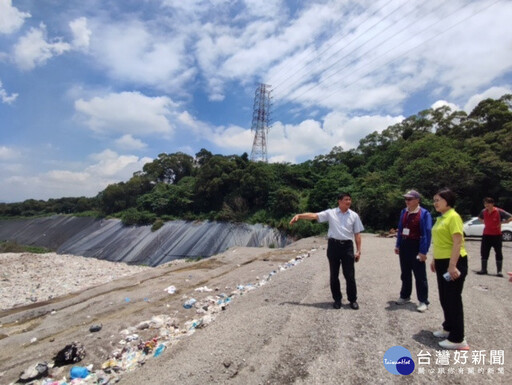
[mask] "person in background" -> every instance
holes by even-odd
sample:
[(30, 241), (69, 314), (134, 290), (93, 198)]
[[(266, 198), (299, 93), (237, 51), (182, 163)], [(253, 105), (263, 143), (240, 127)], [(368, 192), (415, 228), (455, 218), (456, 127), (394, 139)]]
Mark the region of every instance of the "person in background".
[(414, 274), (416, 285), (416, 292), (419, 303), (417, 310), (422, 313), (427, 310), (429, 305), (428, 296), (428, 284), (426, 272), (426, 266), (427, 254), (430, 246), (431, 240), (432, 219), (430, 213), (424, 208), (420, 206), (421, 195), (416, 190), (410, 190), (404, 195), (406, 207), (401, 211), (398, 224), (397, 239), (395, 249), (395, 253), (399, 255), (401, 272), (401, 278), (402, 284), (399, 298), (395, 304), (402, 305), (409, 302), (412, 290), (412, 274)]
[[(342, 296), (339, 277), (340, 264), (346, 281), (346, 286), (347, 296), (350, 303), (350, 307), (355, 310), (360, 309), (357, 300), (357, 290), (355, 276), (355, 262), (359, 261), (361, 254), (361, 237), (360, 233), (364, 230), (362, 223), (358, 214), (350, 209), (352, 201), (350, 193), (341, 193), (338, 197), (338, 207), (317, 213), (304, 213), (295, 215), (290, 222), (290, 226), (299, 220), (316, 220), (319, 222), (329, 222), (327, 256), (329, 261), (330, 273), (330, 285), (332, 296), (334, 300), (333, 307), (336, 309), (340, 309), (342, 305)], [(354, 254), (353, 238), (355, 240), (356, 250)]]
[(435, 337), (445, 338), (438, 344), (445, 349), (469, 349), (464, 333), (464, 318), (462, 298), (463, 288), (468, 269), (468, 257), (464, 246), (463, 223), (461, 218), (454, 208), (456, 197), (450, 189), (442, 189), (434, 195), (434, 209), (441, 214), (432, 229), (433, 252), (434, 258), (431, 264), (431, 270), (436, 273), (440, 300), (444, 315), (443, 329), (433, 332)]
[(487, 266), (491, 248), (494, 248), (496, 261), (497, 272), (497, 276), (503, 277), (502, 272), (503, 257), (502, 250), (502, 240), (501, 223), (507, 223), (512, 221), (512, 214), (509, 213), (499, 208), (494, 205), (494, 199), (490, 197), (485, 197), (483, 203), (485, 208), (480, 213), (478, 218), (484, 222), (484, 229), (481, 244), (481, 270), (476, 273), (482, 275), (487, 274)]

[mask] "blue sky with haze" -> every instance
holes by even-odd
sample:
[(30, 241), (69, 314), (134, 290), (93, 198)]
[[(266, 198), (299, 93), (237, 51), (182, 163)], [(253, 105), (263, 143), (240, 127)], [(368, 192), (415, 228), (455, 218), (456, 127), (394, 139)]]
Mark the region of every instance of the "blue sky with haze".
[(274, 162), (301, 162), (329, 152), (335, 145), (348, 149), (356, 147), (361, 138), (374, 131), (380, 131), (421, 110), (444, 105), (469, 112), (479, 101), (511, 92), (512, 66), (511, 1), (420, 0), (313, 0), (309, 1), (263, 0), (67, 0), (0, 0), (0, 202), (79, 196), (94, 196), (109, 184), (127, 180), (160, 153), (184, 152), (193, 155), (203, 148), (219, 154), (250, 154), (254, 135), (250, 130), (254, 93), (259, 83), (271, 84), (273, 99), (272, 125), (268, 140), (268, 158)]

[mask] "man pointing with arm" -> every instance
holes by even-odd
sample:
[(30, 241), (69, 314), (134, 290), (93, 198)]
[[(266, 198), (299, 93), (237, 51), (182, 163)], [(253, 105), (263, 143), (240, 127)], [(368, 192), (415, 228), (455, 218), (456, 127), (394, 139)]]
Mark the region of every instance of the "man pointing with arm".
[[(355, 262), (359, 261), (361, 254), (361, 233), (364, 229), (358, 214), (350, 209), (352, 201), (349, 193), (341, 193), (338, 197), (338, 207), (317, 213), (304, 213), (295, 215), (289, 223), (292, 225), (299, 220), (315, 220), (329, 223), (327, 255), (329, 261), (330, 273), (330, 286), (332, 295), (334, 302), (333, 307), (340, 310), (342, 303), (342, 296), (339, 278), (340, 264), (346, 281), (346, 286), (347, 296), (350, 303), (350, 307), (355, 310), (360, 309), (357, 300), (357, 290), (355, 276)], [(354, 253), (353, 239), (355, 240), (356, 249)]]

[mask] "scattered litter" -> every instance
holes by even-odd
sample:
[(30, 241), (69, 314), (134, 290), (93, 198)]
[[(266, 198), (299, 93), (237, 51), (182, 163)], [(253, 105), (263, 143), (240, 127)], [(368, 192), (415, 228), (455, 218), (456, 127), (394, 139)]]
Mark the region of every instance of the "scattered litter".
[(101, 324), (99, 325), (92, 325), (89, 329), (90, 332), (98, 332), (102, 329), (102, 325)]
[(67, 345), (62, 349), (55, 355), (54, 360), (55, 366), (63, 366), (69, 364), (78, 362), (82, 360), (86, 356), (86, 352), (84, 346), (80, 343), (75, 341)]
[(139, 335), (137, 334), (134, 334), (126, 336), (125, 341), (128, 342), (134, 341), (138, 339), (139, 337)]
[[(65, 377), (60, 381), (53, 378), (40, 378), (48, 375), (48, 371), (53, 365), (44, 363), (38, 364), (27, 369), (23, 374), (26, 378), (23, 382), (32, 381), (30, 385), (67, 385), (71, 384), (90, 385), (102, 385), (118, 383), (123, 372), (131, 371), (144, 364), (148, 357), (159, 357), (166, 349), (183, 338), (192, 334), (198, 329), (204, 328), (214, 320), (217, 313), (224, 311), (234, 298), (264, 285), (279, 271), (283, 271), (295, 266), (311, 254), (307, 253), (298, 256), (279, 267), (278, 271), (274, 270), (261, 279), (257, 277), (258, 282), (254, 283), (238, 284), (230, 294), (222, 293), (215, 295), (210, 295), (198, 301), (194, 298), (190, 298), (184, 302), (183, 307), (187, 309), (195, 308), (196, 318), (184, 322), (182, 328), (178, 327), (176, 319), (164, 314), (154, 316), (149, 320), (143, 321), (134, 327), (129, 327), (119, 332), (124, 338), (118, 341), (120, 347), (112, 352), (105, 362), (103, 362), (100, 369), (93, 371), (91, 365), (86, 367), (76, 366), (72, 367), (70, 371), (71, 382), (67, 382)], [(54, 359), (54, 366), (61, 366), (81, 361), (86, 355), (84, 346), (77, 342), (73, 342), (57, 353)], [(152, 329), (158, 330), (158, 336), (145, 341), (134, 331)], [(194, 289), (199, 292), (213, 292), (210, 288), (205, 286)], [(175, 294), (177, 289), (173, 286), (164, 289), (170, 294)], [(98, 326), (101, 330), (101, 325), (94, 325), (89, 329), (92, 333)], [(231, 362), (226, 361), (223, 365), (227, 368), (231, 366)], [(126, 297), (124, 302), (130, 302), (130, 298)], [(188, 298), (184, 294), (183, 299)]]
[(176, 288), (176, 287), (172, 285), (163, 290), (165, 291), (169, 294), (175, 294), (177, 289)]
[(208, 286), (202, 286), (204, 287), (199, 287), (195, 289), (195, 291), (202, 292), (212, 292), (213, 290), (213, 289), (206, 287)]
[(166, 347), (164, 344), (160, 344), (155, 351), (153, 355), (155, 357), (159, 357)]
[(89, 369), (85, 367), (84, 367), (75, 366), (70, 369), (70, 377), (71, 379), (80, 378), (86, 378), (90, 373)]
[(186, 301), (183, 305), (184, 308), (187, 309), (193, 308), (192, 307), (197, 301), (196, 299), (192, 298), (190, 298), (190, 299)]
[(48, 375), (48, 365), (46, 362), (42, 362), (35, 365), (33, 365), (26, 369), (20, 376), (19, 380), (22, 382), (27, 382), (41, 378)]

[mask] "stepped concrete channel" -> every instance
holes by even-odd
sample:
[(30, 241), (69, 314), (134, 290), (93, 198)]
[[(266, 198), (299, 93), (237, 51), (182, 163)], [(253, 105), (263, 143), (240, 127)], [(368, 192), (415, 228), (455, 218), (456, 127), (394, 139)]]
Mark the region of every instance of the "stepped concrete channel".
[(290, 242), (286, 236), (275, 229), (259, 224), (253, 225), (206, 221), (175, 221), (167, 222), (158, 231), (151, 231), (151, 226), (124, 226), (118, 219), (102, 219), (57, 215), (52, 217), (17, 220), (0, 220), (0, 240), (15, 241), (20, 244), (47, 247), (61, 254), (69, 254), (131, 264), (141, 264), (154, 267), (181, 258), (209, 257), (222, 252), (233, 246), (258, 247), (284, 247)]

